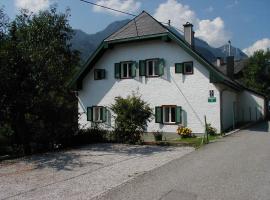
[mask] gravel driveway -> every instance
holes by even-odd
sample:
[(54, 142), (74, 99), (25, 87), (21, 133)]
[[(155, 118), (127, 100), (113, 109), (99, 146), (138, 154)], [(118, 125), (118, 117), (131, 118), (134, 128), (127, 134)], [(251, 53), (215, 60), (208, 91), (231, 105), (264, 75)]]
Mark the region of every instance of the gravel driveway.
[(150, 171), (195, 150), (190, 147), (170, 147), (148, 146), (134, 146), (118, 144), (96, 144), (73, 150), (44, 154), (16, 160), (0, 162), (0, 199), (90, 199), (98, 196), (109, 190), (126, 182), (148, 171)]

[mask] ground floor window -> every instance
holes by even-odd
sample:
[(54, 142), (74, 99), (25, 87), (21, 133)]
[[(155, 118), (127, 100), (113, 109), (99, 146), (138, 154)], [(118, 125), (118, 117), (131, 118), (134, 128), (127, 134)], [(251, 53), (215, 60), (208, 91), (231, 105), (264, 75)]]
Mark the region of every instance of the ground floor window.
[(182, 122), (182, 108), (181, 106), (171, 105), (162, 105), (164, 106), (156, 107), (155, 110), (155, 119), (156, 123), (171, 124), (181, 124)]
[(91, 106), (93, 107), (88, 107), (87, 110), (87, 120), (90, 121), (100, 123), (98, 122), (102, 123), (100, 122), (106, 122), (107, 120), (107, 111), (106, 107), (100, 106)]

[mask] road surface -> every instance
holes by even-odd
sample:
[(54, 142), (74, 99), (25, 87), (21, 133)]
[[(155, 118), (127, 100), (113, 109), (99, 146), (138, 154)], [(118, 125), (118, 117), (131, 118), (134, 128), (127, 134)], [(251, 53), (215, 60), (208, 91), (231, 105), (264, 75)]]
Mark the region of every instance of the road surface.
[(270, 141), (269, 122), (264, 122), (213, 143), (205, 146), (197, 151), (191, 153), (179, 159), (177, 159), (161, 167), (140, 176), (133, 180), (108, 192), (97, 199), (126, 200), (132, 199), (141, 200), (235, 200), (270, 200)]

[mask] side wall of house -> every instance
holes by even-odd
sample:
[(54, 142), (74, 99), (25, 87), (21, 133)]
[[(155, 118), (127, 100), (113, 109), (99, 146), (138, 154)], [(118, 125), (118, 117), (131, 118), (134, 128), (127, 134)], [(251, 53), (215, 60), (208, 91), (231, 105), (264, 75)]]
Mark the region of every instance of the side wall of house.
[(221, 91), (222, 101), (222, 107), (221, 105), (222, 113), (222, 129), (225, 130), (229, 128), (234, 126), (237, 122), (237, 106), (238, 96), (237, 92), (231, 89), (227, 88), (223, 88)]
[[(173, 105), (182, 106), (183, 112), (183, 121), (184, 125), (192, 129), (194, 133), (204, 133), (204, 116), (207, 116), (207, 122), (220, 131), (220, 107), (219, 90), (215, 85), (209, 82), (209, 73), (207, 69), (186, 52), (178, 45), (173, 42), (154, 41), (131, 43), (118, 45), (111, 49), (107, 50), (100, 60), (96, 63), (94, 67), (84, 79), (83, 84), (83, 88), (79, 93), (79, 112), (81, 113), (79, 121), (81, 128), (91, 126), (91, 123), (87, 121), (85, 109), (90, 106), (96, 105), (108, 107), (113, 104), (116, 96), (120, 96), (125, 97), (132, 94), (132, 92), (138, 92), (145, 101), (149, 103), (154, 110), (155, 106), (168, 105)], [(153, 78), (139, 77), (139, 72), (137, 68), (137, 76), (132, 79), (115, 79), (114, 74), (114, 63), (118, 63), (122, 61), (138, 61), (153, 58), (163, 58), (165, 61), (164, 76)], [(174, 64), (186, 61), (193, 61), (194, 65), (194, 74), (190, 75), (176, 74)], [(166, 132), (175, 132), (178, 125), (167, 125), (156, 123), (154, 119), (148, 125), (147, 131), (150, 132), (158, 130)], [(94, 80), (93, 69), (106, 69), (106, 78), (103, 80)], [(214, 90), (216, 102), (208, 103), (209, 90)], [(113, 117), (110, 117), (109, 122), (106, 127), (113, 126)]]
[(239, 94), (239, 110), (238, 115), (239, 121), (245, 122), (248, 121), (255, 121), (266, 118), (265, 117), (265, 100), (263, 97), (249, 91), (245, 90)]

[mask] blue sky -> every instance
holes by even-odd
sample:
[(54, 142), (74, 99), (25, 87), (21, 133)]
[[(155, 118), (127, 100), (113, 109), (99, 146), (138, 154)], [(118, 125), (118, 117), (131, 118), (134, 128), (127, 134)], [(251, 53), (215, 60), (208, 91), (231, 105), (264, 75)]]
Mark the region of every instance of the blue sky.
[[(196, 36), (205, 40), (211, 45), (217, 47), (231, 40), (233, 45), (242, 49), (246, 48), (246, 52), (256, 49), (270, 47), (270, 26), (267, 24), (270, 17), (269, 7), (270, 9), (270, 0), (191, 0), (88, 0), (100, 4), (113, 7), (136, 14), (138, 14), (143, 10), (145, 10), (154, 16), (159, 20), (166, 21), (171, 18), (173, 24), (179, 28), (187, 21), (192, 22), (195, 26)], [(103, 29), (113, 21), (126, 19), (132, 16), (120, 15), (117, 13), (113, 13), (103, 9), (95, 8), (78, 0), (0, 0), (0, 6), (4, 6), (5, 10), (12, 20), (20, 7), (27, 7), (35, 12), (40, 9), (46, 9), (50, 4), (57, 3), (60, 10), (64, 11), (68, 6), (71, 10), (71, 15), (70, 22), (73, 28), (80, 29), (88, 33), (94, 33)]]

